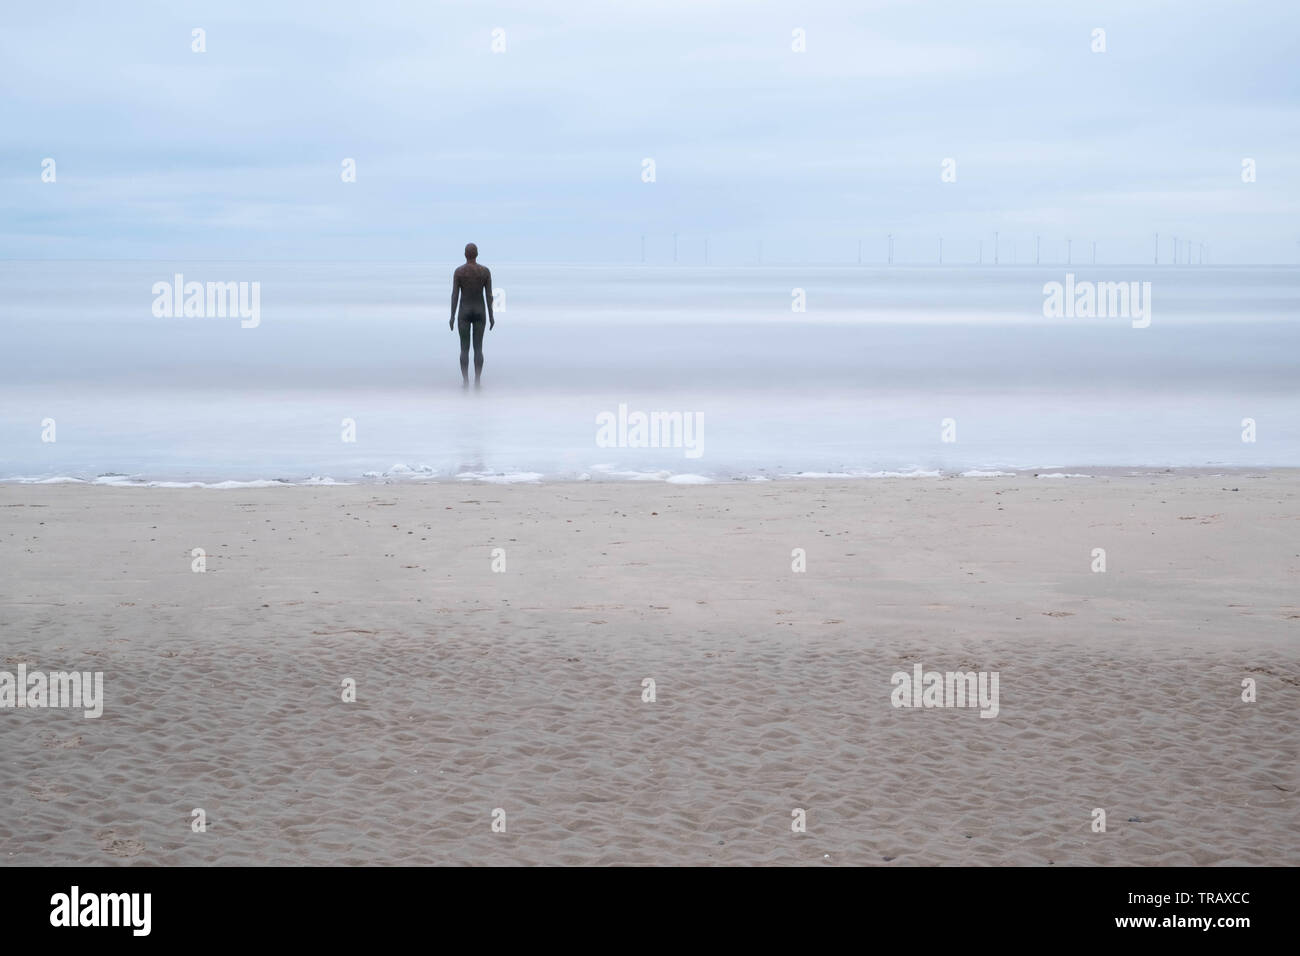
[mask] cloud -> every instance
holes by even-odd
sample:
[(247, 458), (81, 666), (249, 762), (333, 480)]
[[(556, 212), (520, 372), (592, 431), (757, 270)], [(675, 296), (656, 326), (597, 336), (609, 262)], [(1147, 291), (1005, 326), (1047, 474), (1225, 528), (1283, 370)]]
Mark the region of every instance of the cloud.
[[(410, 257), (472, 229), (517, 259), (624, 257), (642, 233), (729, 237), (737, 247), (778, 234), (787, 247), (892, 232), (981, 236), (1000, 223), (1131, 235), (1135, 244), (1169, 223), (1215, 231), (1226, 255), (1234, 235), (1292, 245), (1300, 91), (1291, 50), (1300, 12), (1284, 0), (1251, 5), (1249, 18), (1203, 4), (1061, 3), (1057, 4), (670, 2), (641, 6), (586, 1), (544, 10), (528, 3), (439, 4), (310, 2), (180, 6), (159, 2), (13, 9), (0, 40), (7, 143), (0, 150), (1, 208), (19, 227), (0, 240), (0, 255), (237, 255), (253, 250), (291, 256)], [(1259, 180), (1244, 188), (1238, 175), (1242, 156), (1258, 158)], [(58, 161), (57, 184), (39, 182), (43, 157)], [(958, 182), (940, 183), (939, 162), (956, 158)], [(1089, 51), (1091, 30), (1107, 29), (1107, 53)], [(357, 160), (357, 183), (339, 181), (342, 159)], [(189, 49), (195, 26), (207, 30), (207, 53)], [(656, 183), (639, 179), (644, 157), (657, 161)], [(795, 27), (807, 31), (807, 53), (790, 50)], [(492, 29), (505, 29), (506, 53), (492, 53)]]

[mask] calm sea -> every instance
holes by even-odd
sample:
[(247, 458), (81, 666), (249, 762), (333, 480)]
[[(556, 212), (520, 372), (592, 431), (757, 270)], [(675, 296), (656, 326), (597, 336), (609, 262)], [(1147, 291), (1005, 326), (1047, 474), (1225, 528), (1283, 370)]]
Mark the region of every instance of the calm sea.
[[(448, 328), (451, 264), (0, 261), (0, 479), (72, 478), (112, 482), (621, 479), (722, 480), (808, 474), (878, 475), (1116, 466), (1300, 466), (1300, 271), (1293, 267), (1132, 266), (816, 268), (587, 267), (489, 264), (502, 300), (496, 329), (486, 336), (484, 389), (461, 391), (456, 337)], [(1076, 282), (1150, 282), (1150, 325), (1138, 329), (1129, 317), (1044, 317), (1044, 283), (1064, 281), (1068, 271)], [(238, 317), (158, 317), (154, 284), (186, 282), (258, 282), (258, 324), (244, 329)], [(681, 412), (691, 447), (629, 447), (638, 437), (615, 426), (602, 442), (597, 420), (618, 417)]]

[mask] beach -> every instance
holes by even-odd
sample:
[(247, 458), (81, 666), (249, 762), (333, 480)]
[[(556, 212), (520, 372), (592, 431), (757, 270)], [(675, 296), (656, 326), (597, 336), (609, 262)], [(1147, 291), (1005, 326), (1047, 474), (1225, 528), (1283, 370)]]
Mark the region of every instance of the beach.
[[(0, 709), (1, 850), (5, 864), (966, 865), (1294, 865), (1300, 862), (1296, 719), (1300, 704), (1300, 470), (1093, 471), (1090, 478), (1015, 476), (721, 482), (688, 486), (656, 481), (498, 483), (442, 481), (220, 489), (0, 483), (0, 670), (103, 672), (102, 717), (71, 709)], [(977, 707), (896, 707), (892, 676), (922, 671), (997, 674), (997, 716)]]

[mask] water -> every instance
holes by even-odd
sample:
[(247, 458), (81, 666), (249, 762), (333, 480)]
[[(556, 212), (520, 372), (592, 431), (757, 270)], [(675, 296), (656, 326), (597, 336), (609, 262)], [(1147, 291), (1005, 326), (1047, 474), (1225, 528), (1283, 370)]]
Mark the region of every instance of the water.
[[(485, 388), (460, 390), (456, 335), (447, 329), (451, 268), (404, 263), (120, 262), (1, 261), (0, 478), (31, 480), (58, 477), (123, 481), (363, 480), (477, 477), (489, 480), (662, 478), (684, 481), (810, 474), (921, 473), (1087, 466), (1300, 466), (1300, 271), (1294, 268), (1074, 266), (1076, 280), (1152, 282), (1152, 322), (1141, 330), (1125, 318), (1046, 319), (1043, 282), (1064, 280), (1066, 267), (735, 268), (491, 266), (506, 303), (486, 341)], [(260, 325), (242, 329), (238, 318), (155, 318), (152, 285), (179, 272), (189, 281), (260, 282)], [(699, 458), (680, 448), (599, 447), (596, 419), (622, 405), (632, 411), (683, 411), (701, 426)], [(791, 312), (795, 288), (806, 290), (807, 312)], [(1245, 418), (1256, 422), (1256, 442), (1241, 441)], [(942, 420), (952, 418), (956, 441), (943, 442)], [(344, 419), (355, 421), (355, 442), (344, 441)]]

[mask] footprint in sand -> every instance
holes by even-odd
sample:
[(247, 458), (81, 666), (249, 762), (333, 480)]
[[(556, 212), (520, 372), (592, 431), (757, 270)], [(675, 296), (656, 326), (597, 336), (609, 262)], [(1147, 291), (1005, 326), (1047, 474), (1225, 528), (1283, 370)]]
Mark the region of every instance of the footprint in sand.
[(95, 838), (100, 841), (101, 849), (113, 856), (125, 858), (135, 857), (143, 853), (146, 848), (145, 844), (135, 840), (117, 838), (115, 831), (107, 830), (96, 834)]
[(32, 780), (28, 786), (29, 791), (36, 800), (46, 802), (66, 797), (71, 791), (59, 784), (49, 784), (41, 780)]

